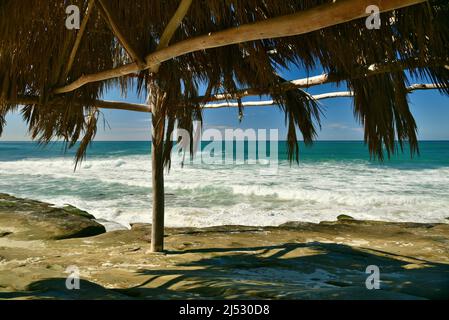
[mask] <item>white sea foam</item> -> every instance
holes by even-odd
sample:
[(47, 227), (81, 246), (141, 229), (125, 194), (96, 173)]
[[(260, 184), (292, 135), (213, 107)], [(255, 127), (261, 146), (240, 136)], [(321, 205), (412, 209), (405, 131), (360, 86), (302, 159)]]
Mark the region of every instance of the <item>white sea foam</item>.
[[(260, 175), (260, 166), (209, 166), (195, 165), (182, 168), (174, 167), (166, 177), (167, 209), (167, 226), (206, 226), (232, 224), (251, 225), (277, 225), (290, 221), (305, 221), (316, 222), (335, 219), (339, 214), (347, 214), (359, 219), (368, 219), (392, 221), (433, 222), (448, 222), (445, 218), (449, 217), (449, 168), (411, 170), (369, 165), (364, 162), (317, 162), (291, 166), (282, 163), (276, 175)], [(57, 205), (72, 204), (93, 214), (99, 219), (105, 219), (127, 226), (133, 222), (151, 222), (151, 165), (149, 156), (125, 156), (119, 158), (91, 159), (75, 172), (73, 162), (62, 158), (25, 160), (0, 163), (0, 192), (51, 202)]]

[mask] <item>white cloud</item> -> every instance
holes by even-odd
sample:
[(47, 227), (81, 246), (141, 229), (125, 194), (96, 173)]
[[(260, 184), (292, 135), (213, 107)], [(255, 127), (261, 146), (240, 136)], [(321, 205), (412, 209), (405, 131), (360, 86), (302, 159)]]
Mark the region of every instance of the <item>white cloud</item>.
[(361, 127), (353, 127), (340, 123), (332, 123), (326, 126), (329, 128), (339, 130), (348, 130), (358, 132), (362, 132), (365, 130)]

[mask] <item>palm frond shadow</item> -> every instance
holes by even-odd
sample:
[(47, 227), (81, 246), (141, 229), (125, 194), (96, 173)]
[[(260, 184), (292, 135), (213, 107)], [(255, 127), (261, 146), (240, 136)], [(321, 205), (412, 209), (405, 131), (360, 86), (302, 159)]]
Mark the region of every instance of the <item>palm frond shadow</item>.
[[(98, 284), (85, 280), (81, 280), (81, 290), (68, 291), (65, 287), (65, 279), (59, 278), (44, 279), (30, 284), (27, 291), (13, 292), (0, 292), (0, 299), (12, 299), (32, 297), (42, 299), (199, 299), (372, 299), (449, 299), (449, 264), (431, 262), (426, 260), (368, 249), (356, 248), (340, 244), (314, 242), (312, 243), (288, 243), (280, 245), (252, 247), (192, 249), (166, 252), (167, 256), (186, 255), (186, 262), (177, 264), (171, 269), (145, 269), (138, 271), (136, 275), (148, 277), (140, 285), (124, 289), (108, 289)], [(367, 290), (365, 283), (368, 276), (365, 271), (368, 265), (377, 265), (380, 269), (381, 290)], [(202, 258), (196, 261), (191, 259), (194, 254), (201, 254)]]
[[(449, 297), (449, 265), (367, 249), (355, 248), (345, 245), (314, 242), (305, 244), (289, 243), (282, 245), (254, 247), (193, 249), (182, 251), (168, 251), (167, 255), (178, 255), (200, 253), (206, 255), (204, 259), (177, 265), (176, 270), (144, 270), (139, 273), (151, 277), (139, 286), (125, 290), (124, 293), (139, 297), (147, 297), (151, 287), (156, 288), (160, 298), (168, 298), (171, 293), (185, 293), (184, 297), (198, 297), (216, 299), (238, 298), (243, 299), (404, 299), (424, 298), (429, 299), (443, 299)], [(365, 281), (369, 275), (365, 272), (368, 265), (378, 265), (380, 269), (381, 290), (366, 290)], [(295, 251), (303, 252), (300, 256), (295, 255)], [(163, 283), (153, 287), (154, 282)]]

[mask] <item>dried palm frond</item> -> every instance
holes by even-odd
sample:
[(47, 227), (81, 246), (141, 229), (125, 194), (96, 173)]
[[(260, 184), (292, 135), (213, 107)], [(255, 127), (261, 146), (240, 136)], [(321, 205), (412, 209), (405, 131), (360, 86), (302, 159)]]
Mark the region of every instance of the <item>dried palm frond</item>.
[[(124, 95), (129, 89), (145, 95), (148, 83), (155, 80), (166, 93), (163, 114), (168, 126), (167, 139), (177, 125), (191, 131), (191, 122), (201, 117), (199, 91), (203, 84), (207, 86), (205, 99), (218, 92), (234, 93), (244, 88), (258, 88), (279, 102), (287, 120), (290, 160), (297, 159), (298, 151), (296, 129), (300, 131), (306, 143), (311, 143), (316, 135), (320, 112), (318, 105), (304, 91), (277, 92), (280, 80), (276, 72), (279, 68), (298, 68), (307, 72), (320, 65), (326, 72), (337, 75), (355, 92), (354, 114), (365, 125), (365, 139), (373, 156), (383, 159), (385, 149), (388, 155), (395, 151), (395, 140), (401, 146), (408, 140), (413, 153), (417, 151), (416, 126), (408, 107), (405, 89), (406, 77), (397, 70), (367, 77), (359, 72), (374, 64), (388, 64), (400, 60), (413, 77), (425, 77), (440, 85), (442, 94), (449, 94), (448, 54), (449, 50), (449, 4), (443, 0), (437, 0), (381, 14), (383, 23), (380, 30), (367, 30), (363, 18), (299, 36), (253, 41), (217, 48), (192, 52), (163, 63), (157, 74), (150, 75), (148, 71), (142, 71), (136, 77), (126, 77), (88, 84), (71, 93), (56, 96), (52, 94), (54, 88), (74, 81), (85, 74), (97, 73), (131, 62), (130, 56), (114, 35), (102, 10), (97, 4), (90, 15), (72, 66), (67, 74), (67, 61), (77, 37), (77, 31), (66, 29), (65, 24), (67, 1), (1, 0), (0, 5), (0, 134), (5, 123), (6, 113), (19, 106), (33, 138), (45, 144), (54, 139), (62, 139), (70, 147), (80, 144), (77, 160), (83, 159), (89, 142), (95, 137), (98, 114), (94, 103), (110, 89), (117, 86)], [(332, 0), (225, 0), (195, 0), (170, 42), (173, 43), (222, 30), (310, 9), (323, 4), (332, 3)], [(119, 23), (122, 34), (141, 58), (155, 51), (165, 28), (179, 5), (179, 1), (145, 0), (102, 0)], [(19, 96), (38, 97), (39, 103), (21, 105), (13, 102)], [(82, 13), (86, 12), (89, 0), (72, 0), (70, 4), (77, 5)], [(169, 165), (172, 142), (166, 142), (165, 163)], [(239, 107), (240, 117), (244, 111)]]
[(408, 142), (410, 146), (410, 151), (412, 155), (419, 151), (416, 133), (417, 128), (416, 123), (410, 111), (407, 100), (407, 91), (404, 81), (404, 77), (403, 73), (397, 73), (395, 74), (379, 75), (350, 81), (349, 86), (354, 92), (354, 112), (359, 121), (365, 126), (365, 140), (368, 145), (370, 153), (373, 157), (377, 157), (382, 161), (384, 158), (384, 147), (389, 157), (396, 152), (397, 147), (396, 142), (403, 151), (404, 142)]

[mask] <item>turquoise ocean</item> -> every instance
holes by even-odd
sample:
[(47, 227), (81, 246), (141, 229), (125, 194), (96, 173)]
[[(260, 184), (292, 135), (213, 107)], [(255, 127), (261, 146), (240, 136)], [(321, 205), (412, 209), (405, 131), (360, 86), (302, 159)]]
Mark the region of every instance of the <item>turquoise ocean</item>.
[[(278, 164), (276, 172), (267, 173), (263, 169), (264, 163), (215, 164), (196, 162), (186, 162), (183, 167), (175, 161), (166, 176), (166, 225), (171, 226), (256, 225), (277, 225), (290, 221), (305, 221), (314, 222), (334, 220), (342, 213), (358, 219), (370, 219), (374, 220), (449, 223), (449, 141), (424, 141), (420, 143), (420, 156), (411, 157), (407, 151), (381, 163), (370, 159), (368, 151), (363, 142), (349, 141), (318, 141), (312, 147), (300, 146), (300, 162), (291, 164), (287, 161), (286, 142), (278, 142)], [(87, 160), (74, 172), (74, 150), (66, 152), (62, 143), (54, 143), (44, 148), (32, 142), (0, 142), (0, 193), (50, 202), (57, 206), (68, 204), (76, 206), (93, 214), (109, 228), (128, 227), (131, 222), (151, 222), (151, 162), (149, 142), (94, 142), (89, 150)]]

